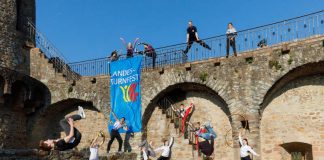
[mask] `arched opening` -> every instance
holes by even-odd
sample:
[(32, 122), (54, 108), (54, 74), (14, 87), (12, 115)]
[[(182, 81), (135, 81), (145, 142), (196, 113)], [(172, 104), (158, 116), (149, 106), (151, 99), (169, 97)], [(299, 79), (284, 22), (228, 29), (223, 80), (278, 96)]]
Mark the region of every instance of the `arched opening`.
[[(100, 130), (104, 131), (107, 136), (107, 122), (108, 120), (103, 113), (96, 109), (91, 102), (79, 99), (70, 98), (54, 103), (49, 106), (38, 111), (30, 121), (29, 125), (28, 136), (28, 147), (34, 148), (38, 146), (39, 141), (43, 139), (53, 139), (62, 138), (66, 136), (64, 132), (59, 123), (62, 118), (76, 114), (77, 114), (78, 106), (83, 106), (86, 116), (86, 118), (75, 122), (75, 127), (82, 133), (82, 137), (81, 142), (77, 147), (78, 151), (87, 148), (88, 148), (91, 141), (97, 134)], [(101, 147), (102, 150), (100, 152), (105, 153), (105, 147)]]
[(290, 156), (292, 160), (313, 160), (312, 149), (312, 145), (306, 143), (298, 142), (289, 142), (291, 143), (287, 143), (281, 144), (281, 147), (285, 149), (285, 150)]
[[(224, 137), (229, 133), (228, 137), (232, 138), (232, 132), (228, 133), (226, 132), (231, 129), (231, 121), (229, 117), (230, 113), (228, 106), (224, 100), (213, 90), (205, 85), (196, 83), (188, 83), (179, 83), (168, 87), (161, 92), (152, 99), (150, 104), (146, 108), (143, 115), (142, 120), (143, 129), (142, 134), (142, 139), (147, 139), (157, 145), (161, 145), (161, 139), (170, 137), (171, 136), (178, 136), (176, 125), (175, 123), (171, 121), (170, 117), (168, 118), (164, 108), (160, 102), (166, 98), (171, 102), (174, 107), (179, 107), (181, 103), (187, 106), (192, 101), (196, 107), (188, 118), (190, 122), (197, 122), (204, 123), (210, 121), (219, 138), (216, 138), (214, 147), (217, 152), (215, 155), (215, 159), (220, 159), (224, 158), (231, 159), (234, 157), (233, 149), (226, 145)], [(173, 153), (182, 153), (177, 155), (172, 158), (179, 159), (192, 159), (192, 147), (189, 143), (186, 135), (180, 134), (180, 137), (177, 137), (174, 144)]]
[[(321, 131), (320, 129), (324, 121), (324, 105), (323, 107), (324, 99), (324, 62), (317, 62), (298, 67), (288, 73), (276, 82), (266, 95), (261, 106), (262, 116), (260, 130), (262, 157), (271, 157), (273, 159), (284, 159), (299, 158), (316, 159), (324, 158), (321, 154), (324, 150), (309, 150), (309, 148), (323, 146), (324, 142), (317, 140), (321, 138)], [(286, 142), (299, 142), (310, 144), (301, 146), (301, 145), (297, 143), (286, 144)], [(306, 155), (306, 151), (301, 151), (301, 147), (307, 149), (308, 158)]]
[(14, 107), (18, 107), (22, 108), (24, 107), (24, 103), (28, 98), (29, 100), (30, 92), (28, 86), (22, 81), (18, 80), (13, 83), (11, 89), (12, 104)]

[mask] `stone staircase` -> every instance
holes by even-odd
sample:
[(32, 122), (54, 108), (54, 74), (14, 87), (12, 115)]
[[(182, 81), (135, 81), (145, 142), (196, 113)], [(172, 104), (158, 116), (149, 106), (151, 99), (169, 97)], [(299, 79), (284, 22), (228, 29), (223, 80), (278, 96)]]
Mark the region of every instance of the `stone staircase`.
[[(168, 97), (164, 97), (163, 99), (158, 102), (159, 109), (161, 110), (162, 114), (164, 114), (169, 121), (172, 125), (170, 125), (170, 136), (171, 136), (175, 137), (175, 141), (173, 147), (172, 146), (173, 153), (177, 153), (172, 155), (173, 158), (181, 160), (189, 159), (196, 160), (200, 159), (199, 160), (205, 159), (208, 157), (203, 157), (201, 153), (199, 153), (196, 149), (196, 137), (194, 133), (190, 131), (188, 127), (185, 128), (185, 133), (181, 133), (182, 121), (180, 116), (170, 108), (172, 107), (176, 108), (174, 104), (170, 98)], [(177, 150), (176, 152), (174, 151)]]
[(59, 83), (63, 83), (68, 82), (79, 79), (80, 77), (81, 76), (71, 70), (67, 64), (65, 64), (58, 59), (60, 58), (54, 57), (49, 58), (45, 56), (41, 49), (35, 47), (31, 49), (30, 56), (31, 63), (30, 64), (30, 73), (31, 77), (33, 77), (45, 83), (52, 79), (54, 80), (54, 79)]

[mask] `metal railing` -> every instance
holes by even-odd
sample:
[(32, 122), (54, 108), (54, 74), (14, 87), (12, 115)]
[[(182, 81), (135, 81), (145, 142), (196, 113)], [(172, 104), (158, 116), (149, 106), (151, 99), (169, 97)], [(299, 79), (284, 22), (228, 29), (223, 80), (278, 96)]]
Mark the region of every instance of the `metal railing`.
[[(314, 36), (324, 34), (324, 10), (282, 21), (261, 26), (240, 31), (237, 32), (236, 41), (236, 49), (238, 53), (249, 51), (266, 46), (271, 46), (285, 42), (297, 41)], [(211, 50), (206, 49), (196, 43), (192, 46), (190, 51), (186, 54), (183, 53), (187, 45), (186, 43), (178, 44), (164, 47), (156, 48), (156, 68), (169, 67), (189, 62), (200, 61), (212, 58), (222, 57), (226, 55), (226, 45), (227, 38), (225, 34), (204, 39), (202, 40), (211, 47)], [(111, 61), (107, 58), (99, 58), (101, 59), (88, 60), (80, 62), (68, 63), (72, 70), (83, 76), (105, 75), (109, 74), (109, 65)], [(142, 63), (142, 70), (148, 70), (152, 69), (152, 57), (144, 56)], [(120, 59), (125, 59), (127, 55), (121, 55)]]
[(53, 64), (53, 67), (57, 73), (62, 73), (64, 77), (68, 80), (76, 80), (80, 78), (80, 75), (72, 70), (70, 66), (69, 67), (68, 62), (61, 52), (38, 30), (36, 28), (34, 24), (31, 20), (27, 18), (26, 21), (25, 32), (28, 39), (32, 41), (35, 45), (37, 47), (41, 50), (48, 60), (48, 62)]

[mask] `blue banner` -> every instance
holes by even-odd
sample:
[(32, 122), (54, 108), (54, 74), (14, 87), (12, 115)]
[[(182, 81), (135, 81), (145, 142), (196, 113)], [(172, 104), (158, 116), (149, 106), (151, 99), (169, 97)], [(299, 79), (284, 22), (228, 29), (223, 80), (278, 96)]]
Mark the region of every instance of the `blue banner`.
[[(129, 58), (122, 60), (115, 61), (110, 64), (110, 86), (111, 108), (116, 115), (119, 119), (125, 117), (128, 128), (128, 132), (141, 132), (142, 125), (141, 122), (141, 104), (140, 81), (140, 77), (142, 56), (136, 56), (138, 57)], [(108, 126), (110, 132), (115, 121), (115, 120), (110, 112), (110, 122)], [(124, 130), (120, 129), (120, 132), (125, 132)]]

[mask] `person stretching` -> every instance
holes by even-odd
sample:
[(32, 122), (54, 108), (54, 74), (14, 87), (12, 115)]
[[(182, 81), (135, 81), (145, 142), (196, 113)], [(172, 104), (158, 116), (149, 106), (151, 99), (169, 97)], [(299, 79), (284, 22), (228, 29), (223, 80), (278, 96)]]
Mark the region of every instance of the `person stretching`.
[[(99, 155), (98, 150), (101, 145), (105, 142), (105, 137), (102, 131), (101, 130), (92, 142), (91, 141), (90, 150), (90, 155), (89, 160), (99, 160)], [(99, 137), (102, 137), (102, 139), (101, 143), (98, 143), (97, 141)]]
[(139, 143), (138, 148), (140, 148), (143, 154), (143, 158), (144, 160), (148, 160), (149, 158), (149, 156), (154, 157), (156, 156), (156, 154), (152, 147), (152, 142), (148, 143), (147, 140), (145, 140), (140, 144)]
[(140, 38), (136, 38), (133, 43), (133, 46), (131, 42), (130, 44), (130, 42), (126, 44), (126, 41), (122, 38), (120, 38), (123, 44), (125, 45), (127, 53), (126, 57), (129, 58), (133, 57), (133, 54), (137, 43), (139, 39)]
[(111, 137), (110, 141), (108, 143), (107, 149), (107, 153), (109, 153), (110, 149), (112, 144), (115, 139), (116, 138), (119, 144), (118, 151), (119, 152), (121, 152), (123, 141), (120, 135), (119, 130), (120, 129), (122, 128), (127, 131), (128, 129), (128, 128), (125, 122), (125, 117), (123, 117), (119, 120), (117, 116), (116, 116), (114, 112), (112, 112), (112, 114), (116, 122), (114, 124), (112, 129), (110, 133)]
[(260, 155), (256, 153), (248, 144), (248, 141), (245, 137), (242, 141), (241, 132), (239, 132), (239, 142), (241, 147), (240, 148), (240, 154), (241, 160), (251, 160), (250, 156), (248, 152), (251, 152), (253, 155), (258, 156)]
[(209, 49), (210, 51), (211, 49), (206, 43), (199, 39), (197, 29), (194, 25), (193, 27), (192, 21), (190, 21), (188, 22), (187, 35), (187, 46), (185, 50), (183, 51), (186, 55), (187, 54), (193, 43), (193, 42), (197, 42), (198, 43), (205, 48)]
[(79, 144), (82, 137), (81, 132), (80, 134), (79, 130), (74, 127), (74, 121), (81, 120), (79, 119), (83, 119), (86, 117), (83, 108), (80, 106), (78, 106), (78, 114), (70, 116), (61, 120), (60, 123), (60, 125), (64, 131), (66, 135), (66, 137), (57, 139), (56, 140), (52, 139), (49, 139), (45, 141), (43, 140), (40, 141), (39, 146), (41, 150), (49, 151), (54, 149), (55, 150), (64, 151), (69, 149), (73, 149), (75, 147)]
[(180, 109), (175, 109), (172, 105), (172, 110), (176, 112), (180, 117), (181, 115), (182, 121), (181, 132), (184, 133), (184, 131), (186, 123), (187, 118), (191, 112), (191, 111), (194, 106), (194, 105), (191, 101), (190, 106), (186, 107), (185, 108), (184, 104), (182, 104), (180, 105)]
[(160, 147), (154, 150), (156, 152), (162, 150), (163, 150), (160, 157), (156, 160), (169, 160), (171, 156), (171, 148), (173, 144), (174, 140), (174, 139), (172, 136), (169, 141), (169, 143), (167, 140), (163, 140), (163, 146)]

